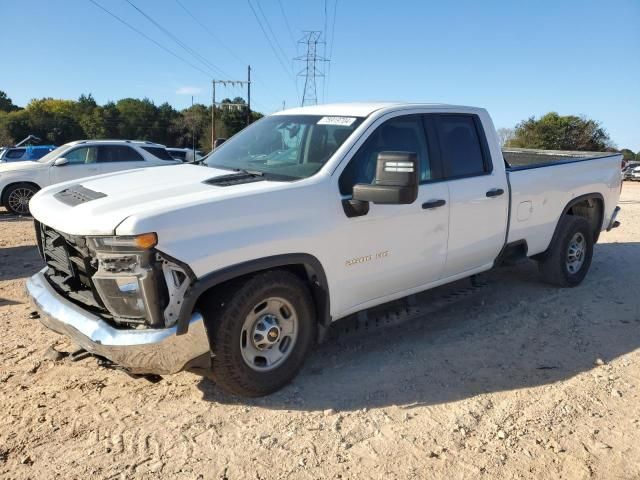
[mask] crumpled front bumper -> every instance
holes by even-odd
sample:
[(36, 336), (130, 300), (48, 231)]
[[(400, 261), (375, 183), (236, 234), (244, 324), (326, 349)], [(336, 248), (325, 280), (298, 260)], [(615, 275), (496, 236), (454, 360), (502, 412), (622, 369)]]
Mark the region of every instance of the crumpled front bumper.
[(209, 351), (209, 345), (202, 316), (198, 313), (192, 314), (186, 334), (177, 335), (177, 326), (161, 329), (116, 329), (100, 318), (69, 301), (56, 292), (44, 276), (45, 268), (27, 280), (26, 289), (32, 303), (40, 313), (40, 321), (48, 328), (60, 334), (66, 335), (79, 346), (89, 352), (106, 358), (133, 374), (156, 374), (160, 375), (176, 373), (182, 370), (191, 362)]

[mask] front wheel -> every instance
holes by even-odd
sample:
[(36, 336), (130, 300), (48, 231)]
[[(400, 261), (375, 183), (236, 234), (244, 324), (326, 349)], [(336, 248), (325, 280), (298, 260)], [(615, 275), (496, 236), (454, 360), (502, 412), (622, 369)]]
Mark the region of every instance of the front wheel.
[(303, 281), (295, 275), (287, 271), (276, 270), (257, 274), (243, 283), (231, 286), (231, 291), (226, 297), (211, 301), (204, 312), (214, 355), (212, 364), (213, 376), (217, 385), (229, 392), (248, 397), (263, 396), (278, 390), (291, 381), (301, 367), (315, 339), (316, 329), (315, 311), (309, 290)]
[(29, 202), (38, 190), (38, 188), (31, 184), (22, 183), (9, 186), (4, 196), (4, 206), (9, 212), (15, 215), (29, 215)]
[(573, 287), (579, 285), (585, 277), (590, 267), (593, 254), (594, 242), (594, 236), (589, 223), (585, 218), (569, 215), (561, 218), (556, 238), (550, 248), (549, 254), (538, 265), (544, 281), (548, 283), (563, 287)]

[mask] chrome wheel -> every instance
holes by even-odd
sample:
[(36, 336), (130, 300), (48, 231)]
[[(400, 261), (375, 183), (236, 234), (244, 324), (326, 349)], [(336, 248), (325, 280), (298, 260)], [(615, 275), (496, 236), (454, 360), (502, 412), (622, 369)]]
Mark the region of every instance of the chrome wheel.
[(571, 274), (575, 274), (581, 269), (585, 259), (587, 242), (583, 234), (579, 232), (576, 232), (571, 239), (568, 246), (566, 264), (567, 271)]
[(247, 316), (243, 324), (240, 339), (240, 344), (242, 356), (245, 362), (251, 369), (262, 372), (271, 370), (282, 364), (291, 353), (295, 344), (299, 329), (297, 314), (290, 302), (280, 297), (271, 297), (256, 305)]
[(29, 213), (29, 202), (30, 200), (36, 192), (34, 190), (27, 187), (20, 187), (12, 190), (9, 194), (7, 199), (7, 203), (10, 209), (15, 213), (21, 215), (25, 215)]

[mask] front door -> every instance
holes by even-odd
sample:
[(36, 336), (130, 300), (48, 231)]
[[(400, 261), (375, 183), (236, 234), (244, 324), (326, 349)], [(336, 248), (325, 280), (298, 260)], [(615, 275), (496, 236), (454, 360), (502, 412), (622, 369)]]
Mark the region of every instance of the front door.
[(92, 146), (81, 146), (65, 153), (63, 157), (67, 159), (67, 163), (63, 165), (53, 165), (50, 169), (50, 180), (52, 184), (63, 182), (89, 176), (97, 175), (99, 171), (97, 160), (98, 156), (98, 147)]
[(417, 201), (408, 205), (371, 205), (368, 214), (351, 218), (347, 217), (340, 202), (336, 202), (337, 215), (341, 218), (336, 245), (332, 247), (332, 274), (341, 281), (332, 291), (332, 312), (337, 315), (344, 315), (405, 294), (410, 290), (437, 280), (441, 277), (446, 259), (448, 228), (449, 200), (447, 184), (433, 181), (439, 178), (421, 115), (406, 115), (386, 120), (375, 129), (358, 149), (339, 176), (339, 188), (342, 199), (351, 197), (353, 186), (358, 183), (371, 183), (375, 176), (377, 156), (382, 151), (402, 151), (417, 153), (421, 174), (421, 182)]

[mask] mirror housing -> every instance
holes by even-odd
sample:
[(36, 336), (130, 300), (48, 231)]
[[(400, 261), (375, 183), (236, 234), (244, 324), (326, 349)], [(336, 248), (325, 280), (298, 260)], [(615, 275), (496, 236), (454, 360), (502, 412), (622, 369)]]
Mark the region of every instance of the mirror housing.
[(64, 166), (68, 164), (69, 164), (69, 162), (66, 158), (62, 157), (57, 159), (56, 159), (53, 164), (55, 166)]
[(221, 145), (226, 141), (226, 138), (216, 138), (213, 145), (213, 149), (215, 149)]
[(371, 202), (375, 204), (411, 204), (417, 199), (419, 184), (419, 163), (416, 152), (385, 151), (378, 153), (375, 178), (373, 184), (354, 184), (352, 200), (363, 202)]

